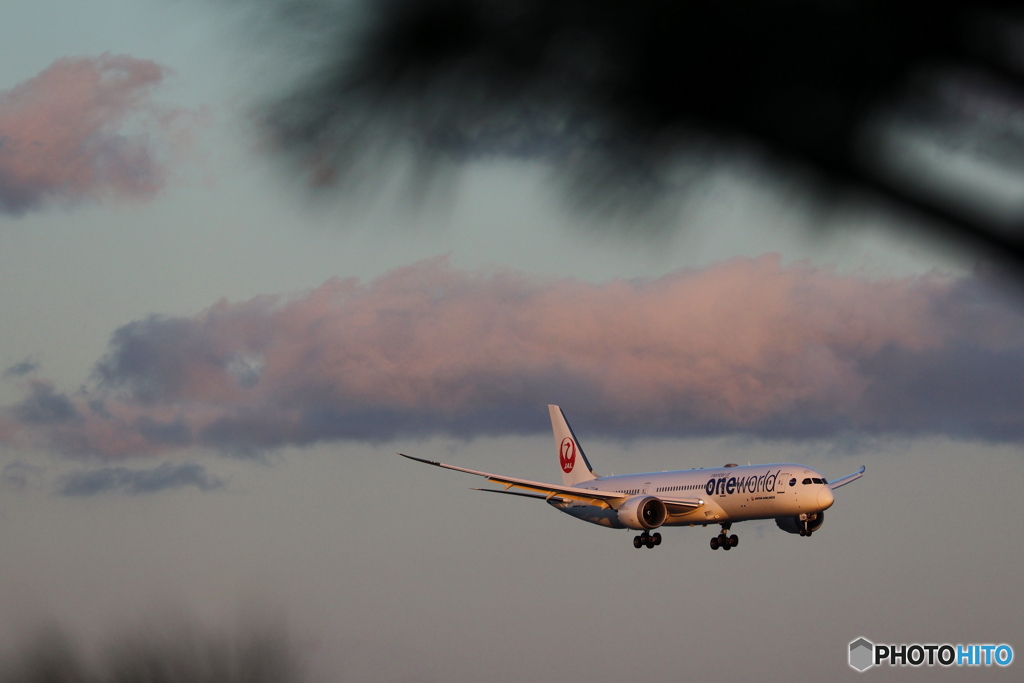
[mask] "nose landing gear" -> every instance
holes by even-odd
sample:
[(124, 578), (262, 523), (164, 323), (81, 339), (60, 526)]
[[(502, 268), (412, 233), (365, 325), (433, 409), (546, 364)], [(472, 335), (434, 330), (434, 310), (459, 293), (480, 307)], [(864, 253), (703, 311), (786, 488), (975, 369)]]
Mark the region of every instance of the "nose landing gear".
[(718, 537), (713, 537), (710, 541), (710, 546), (712, 550), (720, 548), (728, 550), (738, 545), (738, 537), (734, 534), (730, 536), (726, 534), (731, 529), (731, 523), (722, 524), (722, 530)]
[(652, 535), (648, 531), (644, 531), (643, 533), (635, 537), (634, 536), (633, 544), (635, 548), (640, 548), (646, 545), (647, 548), (652, 549), (657, 545), (660, 545), (662, 541), (662, 537), (660, 533), (656, 532)]

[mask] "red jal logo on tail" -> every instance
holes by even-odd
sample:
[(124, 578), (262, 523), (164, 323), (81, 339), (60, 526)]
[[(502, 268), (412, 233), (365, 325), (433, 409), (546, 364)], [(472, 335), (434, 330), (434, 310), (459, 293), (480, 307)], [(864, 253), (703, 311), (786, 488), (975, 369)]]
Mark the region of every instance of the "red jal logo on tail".
[(576, 445), (573, 439), (569, 437), (565, 437), (561, 443), (559, 457), (561, 467), (565, 473), (569, 473), (573, 470), (576, 458)]

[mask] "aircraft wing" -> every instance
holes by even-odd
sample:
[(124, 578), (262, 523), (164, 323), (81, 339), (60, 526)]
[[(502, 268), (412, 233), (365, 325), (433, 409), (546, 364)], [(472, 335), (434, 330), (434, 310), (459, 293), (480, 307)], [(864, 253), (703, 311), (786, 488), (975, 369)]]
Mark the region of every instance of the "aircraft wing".
[(541, 495), (535, 497), (546, 499), (559, 498), (584, 502), (603, 508), (616, 509), (617, 505), (612, 505), (611, 502), (624, 500), (627, 496), (616, 492), (608, 492), (562, 485), (551, 484), (483, 472), (441, 463), (399, 453), (403, 457), (423, 463), (484, 477), (489, 481), (506, 486), (504, 490), (494, 492), (507, 492), (511, 488), (518, 488)]
[(857, 472), (851, 474), (829, 482), (829, 486), (833, 490), (845, 485), (862, 477), (866, 467), (862, 466)]
[[(538, 493), (531, 493), (514, 491), (502, 489), (474, 488), (471, 490), (498, 493), (544, 500), (548, 500), (548, 496)], [(561, 501), (562, 497), (558, 497), (557, 500)]]
[[(682, 516), (690, 513), (704, 505), (704, 500), (695, 498), (691, 499), (668, 499), (662, 498), (661, 500), (665, 503), (667, 511), (670, 516)], [(530, 493), (507, 490), (480, 488), (474, 488), (473, 490), (498, 493), (546, 500), (550, 497), (539, 493)], [(566, 500), (563, 496), (558, 496), (557, 500)]]

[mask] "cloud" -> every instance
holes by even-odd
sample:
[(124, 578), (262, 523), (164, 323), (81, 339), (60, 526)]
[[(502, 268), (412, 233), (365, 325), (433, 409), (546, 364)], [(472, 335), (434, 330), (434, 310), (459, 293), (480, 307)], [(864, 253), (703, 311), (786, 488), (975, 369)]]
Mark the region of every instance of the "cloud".
[(83, 200), (129, 199), (137, 200), (150, 198), (163, 186), (169, 174), (161, 155), (183, 140), (182, 132), (196, 121), (194, 113), (158, 107), (152, 99), (152, 90), (161, 83), (169, 71), (156, 63), (127, 56), (105, 54), (98, 57), (60, 58), (36, 76), (0, 94), (0, 212), (16, 215), (54, 203), (68, 204)]
[(89, 496), (105, 493), (149, 494), (168, 489), (194, 486), (203, 491), (215, 490), (224, 486), (220, 479), (208, 475), (203, 467), (195, 463), (176, 464), (164, 463), (153, 469), (131, 469), (124, 467), (110, 467), (76, 472), (60, 478), (59, 487), (60, 494), (66, 496)]
[(71, 422), (81, 419), (73, 402), (66, 396), (55, 391), (52, 385), (40, 381), (30, 382), (30, 395), (12, 409), (14, 413), (21, 422), (29, 424), (55, 424)]
[(792, 439), (847, 435), (930, 434), (1020, 442), (1024, 436), (1024, 332), (1021, 302), (982, 273), (958, 278), (937, 273), (898, 279), (872, 279), (799, 263), (786, 265), (772, 255), (754, 259), (739, 258), (701, 269), (684, 269), (650, 280), (614, 280), (597, 285), (570, 279), (538, 279), (507, 270), (458, 271), (440, 257), (397, 269), (370, 283), (336, 278), (299, 297), (263, 296), (236, 303), (221, 301), (193, 317), (152, 316), (126, 324), (113, 333), (108, 353), (97, 363), (90, 386), (69, 396), (40, 381), (29, 384), (27, 398), (0, 411), (0, 431), (7, 441), (43, 444), (67, 455), (117, 457), (201, 446), (246, 455), (283, 446), (342, 440), (382, 440), (413, 435), (447, 434), (465, 437), (546, 431), (545, 403), (559, 403), (587, 433), (623, 437), (733, 434)]
[(26, 359), (6, 369), (2, 374), (3, 377), (20, 377), (31, 373), (39, 369), (39, 364), (31, 359)]

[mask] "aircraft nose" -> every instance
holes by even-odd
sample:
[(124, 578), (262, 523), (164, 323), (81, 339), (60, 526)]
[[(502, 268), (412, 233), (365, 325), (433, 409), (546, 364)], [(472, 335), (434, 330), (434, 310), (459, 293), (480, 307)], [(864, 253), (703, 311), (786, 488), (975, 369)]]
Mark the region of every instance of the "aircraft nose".
[(834, 501), (834, 496), (830, 487), (826, 485), (819, 490), (817, 497), (817, 501), (818, 505), (822, 510), (826, 509), (832, 505)]

